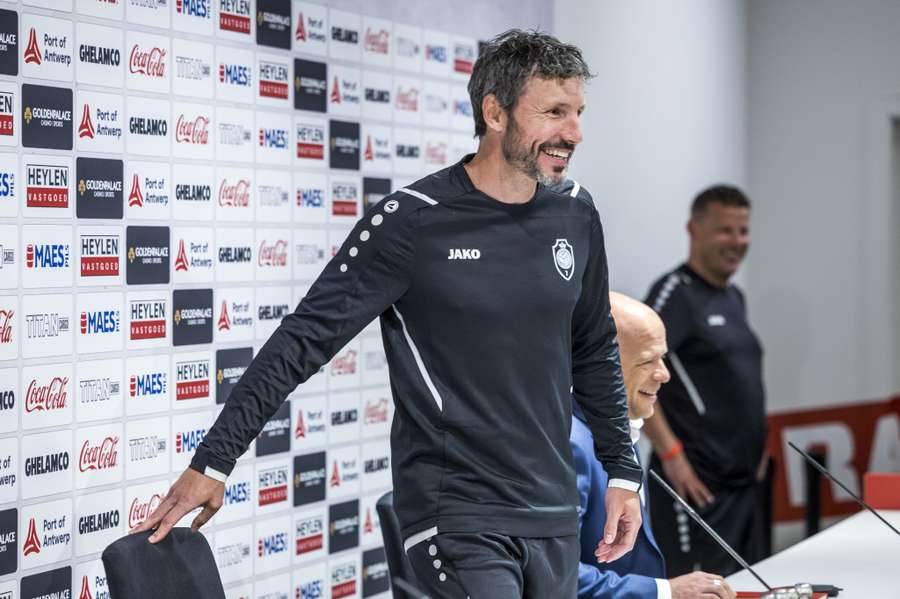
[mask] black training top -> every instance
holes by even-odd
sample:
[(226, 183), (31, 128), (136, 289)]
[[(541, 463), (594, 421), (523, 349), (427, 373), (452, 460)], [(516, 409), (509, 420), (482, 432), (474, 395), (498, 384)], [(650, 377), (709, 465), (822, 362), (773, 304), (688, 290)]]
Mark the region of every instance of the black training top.
[(722, 289), (708, 283), (697, 275), (686, 263), (655, 282), (645, 302), (659, 313), (666, 326), (668, 350), (667, 360), (673, 379), (658, 392), (659, 401), (675, 435), (683, 442), (687, 457), (701, 478), (715, 492), (716, 488), (749, 484), (755, 480), (755, 473), (764, 450), (766, 438), (765, 399), (762, 371), (762, 347), (747, 321), (745, 301), (742, 293), (734, 284)]
[(395, 506), (405, 537), (426, 531), (494, 531), (513, 536), (540, 537), (578, 534), (577, 495), (569, 436), (571, 416), (570, 387), (583, 406), (609, 476), (637, 483), (642, 477), (632, 449), (614, 325), (609, 310), (607, 269), (600, 220), (589, 196), (571, 197), (539, 185), (528, 204), (504, 204), (476, 190), (460, 162), (387, 196), (363, 217), (297, 308), (286, 317), (246, 371), (196, 453), (191, 467), (227, 473), (284, 399), (379, 314), (396, 410), (391, 433)]

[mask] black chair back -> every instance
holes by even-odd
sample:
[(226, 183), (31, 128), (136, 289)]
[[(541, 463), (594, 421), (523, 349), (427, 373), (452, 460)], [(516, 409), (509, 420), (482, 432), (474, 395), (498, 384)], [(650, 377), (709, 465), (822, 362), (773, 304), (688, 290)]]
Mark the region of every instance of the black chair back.
[(151, 532), (138, 533), (125, 536), (110, 544), (102, 554), (111, 599), (226, 599), (213, 555), (205, 536), (199, 532), (195, 533), (188, 528), (173, 528), (166, 538), (154, 545), (147, 542)]
[(392, 581), (392, 590), (394, 599), (419, 599), (400, 589), (393, 584), (393, 577), (399, 577), (413, 585), (418, 584), (403, 546), (403, 540), (399, 522), (393, 508), (393, 495), (390, 490), (377, 501), (376, 508), (378, 513), (388, 567)]

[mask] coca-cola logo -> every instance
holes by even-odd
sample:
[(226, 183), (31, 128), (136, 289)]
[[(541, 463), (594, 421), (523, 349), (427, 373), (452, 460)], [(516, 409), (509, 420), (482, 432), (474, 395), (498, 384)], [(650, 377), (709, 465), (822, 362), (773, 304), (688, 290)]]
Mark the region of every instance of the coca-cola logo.
[(259, 266), (280, 267), (286, 267), (287, 263), (287, 254), (288, 242), (284, 240), (279, 240), (270, 245), (264, 239), (260, 244), (258, 252), (258, 260)]
[(364, 412), (364, 423), (369, 424), (384, 423), (388, 421), (388, 400), (385, 398), (380, 398), (375, 402), (366, 404)]
[(240, 179), (230, 186), (227, 179), (223, 179), (220, 185), (218, 194), (220, 206), (248, 207), (250, 203), (249, 197), (250, 183), (247, 179)]
[(107, 436), (100, 445), (92, 446), (89, 441), (85, 441), (81, 449), (79, 461), (79, 468), (82, 473), (91, 470), (102, 470), (116, 467), (118, 460), (118, 453), (117, 449), (119, 437)]
[(193, 121), (186, 119), (183, 114), (178, 117), (176, 128), (175, 137), (177, 143), (187, 143), (197, 145), (207, 145), (209, 136), (209, 118), (201, 115), (196, 117)]
[(14, 310), (0, 310), (0, 344), (8, 344), (12, 342), (12, 319), (14, 315)]
[(66, 388), (68, 384), (68, 377), (55, 377), (46, 385), (39, 385), (36, 380), (32, 380), (27, 389), (25, 401), (25, 407), (27, 414), (36, 411), (50, 411), (62, 409), (66, 408), (67, 398), (67, 393)]
[(343, 356), (335, 357), (332, 364), (331, 371), (333, 375), (351, 375), (356, 373), (357, 359), (357, 352), (354, 350), (350, 350)]
[(142, 50), (137, 43), (132, 48), (129, 61), (129, 69), (131, 73), (140, 74), (150, 77), (154, 77), (161, 78), (165, 77), (166, 61), (167, 51), (157, 47), (147, 50)]
[(389, 51), (389, 31), (382, 29), (377, 31), (373, 31), (367, 28), (365, 36), (365, 47), (367, 51), (386, 55)]
[(153, 513), (163, 500), (163, 495), (158, 494), (154, 494), (145, 502), (141, 502), (138, 497), (133, 500), (128, 512), (128, 522), (129, 530), (133, 529), (145, 521), (150, 514)]

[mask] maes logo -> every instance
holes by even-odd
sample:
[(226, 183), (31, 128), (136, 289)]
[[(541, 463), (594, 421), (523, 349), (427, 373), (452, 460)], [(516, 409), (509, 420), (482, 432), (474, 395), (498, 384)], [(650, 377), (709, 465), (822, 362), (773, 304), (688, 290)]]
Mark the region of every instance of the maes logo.
[(251, 85), (252, 79), (251, 68), (245, 65), (236, 64), (220, 63), (219, 68), (219, 82), (227, 84), (242, 87), (247, 87)]
[(102, 310), (98, 311), (82, 311), (80, 318), (80, 329), (82, 335), (117, 333), (120, 329), (120, 320), (121, 316), (119, 310)]
[(267, 148), (284, 149), (288, 148), (288, 131), (283, 129), (269, 128), (259, 128), (259, 146)]
[(207, 19), (211, 18), (212, 12), (212, 8), (209, 0), (176, 0), (175, 6), (177, 14), (194, 17)]
[(167, 373), (161, 372), (154, 372), (134, 375), (131, 376), (129, 381), (130, 393), (131, 398), (144, 398), (157, 397), (166, 393), (167, 389)]
[(190, 453), (195, 451), (206, 435), (207, 429), (203, 428), (177, 433), (175, 439), (176, 453)]
[(262, 537), (258, 541), (258, 555), (261, 557), (282, 553), (288, 550), (287, 534), (282, 532)]
[(26, 245), (26, 267), (29, 269), (44, 269), (69, 268), (69, 260), (70, 248), (69, 244), (32, 244), (30, 243)]
[(246, 481), (227, 484), (225, 488), (223, 505), (229, 505), (242, 504), (250, 501), (250, 483)]

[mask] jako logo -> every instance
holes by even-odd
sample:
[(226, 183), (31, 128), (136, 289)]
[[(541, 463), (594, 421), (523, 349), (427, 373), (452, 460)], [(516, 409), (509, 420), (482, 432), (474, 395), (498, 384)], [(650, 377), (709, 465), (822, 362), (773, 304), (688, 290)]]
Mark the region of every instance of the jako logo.
[(89, 312), (83, 311), (80, 318), (80, 327), (82, 335), (102, 333), (114, 333), (119, 331), (120, 325), (120, 314), (118, 310), (102, 310)]
[(288, 146), (288, 131), (281, 129), (274, 129), (260, 128), (259, 133), (259, 143), (260, 147), (282, 149), (286, 149)]
[(246, 87), (250, 86), (251, 82), (251, 71), (249, 67), (244, 65), (228, 64), (221, 63), (219, 66), (219, 79), (221, 83)]
[(448, 260), (480, 260), (481, 254), (479, 249), (450, 249), (449, 251)]
[(157, 396), (166, 392), (167, 386), (167, 378), (165, 373), (158, 372), (139, 375), (131, 375), (129, 384), (131, 397), (140, 397)]
[(259, 557), (273, 555), (285, 552), (288, 548), (287, 537), (286, 533), (278, 533), (260, 538), (258, 542), (258, 553)]
[(175, 439), (176, 449), (176, 453), (187, 453), (194, 452), (199, 445), (203, 440), (207, 431), (206, 429), (195, 429), (197, 430), (187, 431), (177, 434)]

